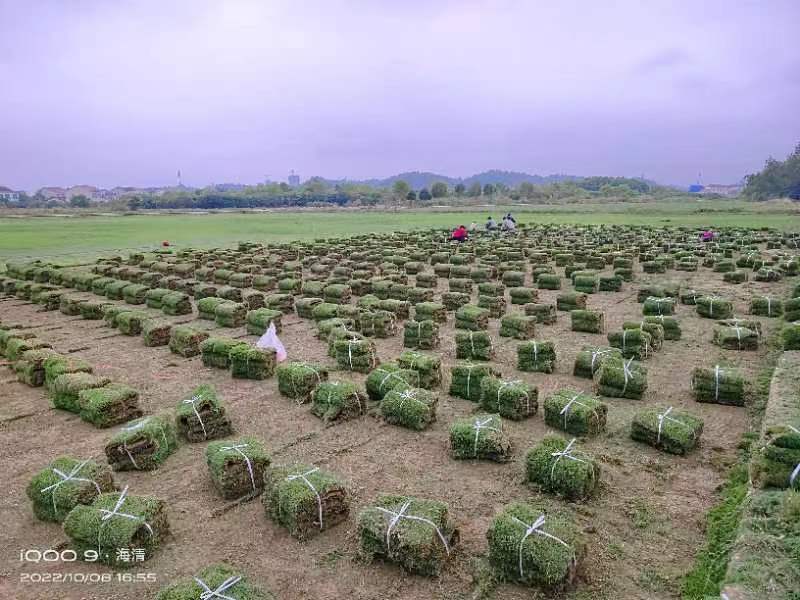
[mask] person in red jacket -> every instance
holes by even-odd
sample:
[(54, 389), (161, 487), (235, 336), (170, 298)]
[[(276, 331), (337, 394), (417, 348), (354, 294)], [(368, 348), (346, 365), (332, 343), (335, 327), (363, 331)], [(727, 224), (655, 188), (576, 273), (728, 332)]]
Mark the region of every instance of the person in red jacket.
[(460, 225), (460, 226), (453, 230), (452, 234), (450, 239), (454, 241), (461, 242), (465, 242), (468, 236), (468, 233), (464, 225)]

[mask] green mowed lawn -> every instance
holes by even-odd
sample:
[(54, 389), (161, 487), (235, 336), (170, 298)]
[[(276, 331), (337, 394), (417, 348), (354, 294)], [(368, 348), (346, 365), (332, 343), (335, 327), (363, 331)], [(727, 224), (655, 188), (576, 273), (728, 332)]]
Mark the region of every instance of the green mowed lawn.
[(194, 246), (205, 247), (228, 246), (242, 240), (273, 242), (330, 237), (434, 227), (450, 228), (475, 221), (481, 226), (490, 213), (499, 220), (507, 210), (512, 210), (520, 223), (535, 222), (539, 223), (685, 225), (694, 227), (715, 226), (775, 227), (786, 230), (800, 231), (800, 215), (788, 211), (758, 211), (758, 206), (727, 202), (687, 203), (630, 204), (505, 207), (496, 206), (446, 212), (422, 210), (377, 211), (373, 210), (241, 212), (169, 214), (147, 214), (110, 216), (53, 216), (0, 218), (0, 258), (39, 257), (66, 262), (76, 262), (109, 252), (154, 248), (166, 240), (176, 247)]

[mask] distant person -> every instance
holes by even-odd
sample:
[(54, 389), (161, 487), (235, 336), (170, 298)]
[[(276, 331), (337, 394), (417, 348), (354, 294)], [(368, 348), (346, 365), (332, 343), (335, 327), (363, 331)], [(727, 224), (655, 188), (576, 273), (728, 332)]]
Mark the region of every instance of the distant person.
[(513, 233), (516, 229), (516, 223), (514, 219), (510, 217), (510, 214), (503, 218), (502, 225), (502, 230), (506, 232)]
[(469, 232), (472, 233), (476, 232), (477, 228), (477, 223), (474, 221), (472, 221), (469, 227)]
[(514, 223), (514, 225), (516, 225), (516, 221), (510, 212), (504, 217), (504, 220), (508, 220)]
[(498, 226), (496, 221), (494, 220), (492, 216), (489, 216), (485, 226), (486, 231), (493, 231), (497, 230)]
[(701, 241), (704, 242), (711, 242), (714, 240), (715, 236), (714, 231), (709, 229), (702, 232), (701, 237)]
[(463, 225), (461, 225), (452, 231), (450, 239), (453, 241), (462, 242), (467, 241), (468, 233), (466, 227)]

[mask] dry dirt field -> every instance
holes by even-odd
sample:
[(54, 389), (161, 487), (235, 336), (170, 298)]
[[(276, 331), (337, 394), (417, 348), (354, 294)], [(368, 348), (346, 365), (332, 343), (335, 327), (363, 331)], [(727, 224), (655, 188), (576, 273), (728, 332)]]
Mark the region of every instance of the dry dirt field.
[[(151, 560), (129, 572), (155, 574), (157, 583), (71, 584), (19, 584), (23, 572), (114, 572), (106, 567), (81, 563), (22, 564), (19, 551), (32, 548), (43, 550), (67, 542), (59, 524), (36, 521), (24, 490), (32, 476), (58, 455), (67, 454), (105, 462), (103, 448), (112, 431), (97, 429), (72, 414), (51, 408), (43, 389), (20, 385), (6, 365), (0, 369), (0, 453), (3, 458), (4, 492), (2, 496), (3, 550), (0, 597), (24, 600), (137, 600), (154, 597), (158, 589), (213, 562), (228, 561), (283, 600), (350, 598), (354, 600), (423, 599), (464, 600), (486, 597), (511, 600), (549, 597), (535, 590), (503, 584), (481, 596), (488, 581), (483, 561), (487, 547), (485, 533), (494, 514), (509, 501), (534, 499), (571, 510), (589, 542), (578, 585), (565, 596), (574, 599), (657, 599), (678, 597), (680, 581), (704, 538), (703, 523), (726, 466), (735, 460), (737, 443), (748, 427), (747, 408), (695, 403), (690, 392), (690, 372), (695, 365), (713, 365), (723, 359), (739, 366), (751, 379), (758, 373), (768, 348), (764, 342), (757, 352), (725, 351), (711, 344), (713, 321), (698, 317), (693, 306), (677, 305), (683, 339), (665, 342), (662, 350), (648, 360), (649, 386), (643, 401), (610, 399), (607, 432), (582, 443), (602, 463), (602, 489), (595, 499), (575, 505), (537, 492), (523, 483), (524, 453), (549, 431), (541, 415), (519, 422), (504, 422), (514, 444), (514, 461), (504, 464), (452, 460), (448, 453), (448, 425), (455, 419), (476, 411), (475, 404), (448, 396), (449, 366), (455, 359), (453, 317), (441, 330), (444, 376), (437, 422), (423, 433), (388, 425), (371, 415), (327, 428), (304, 407), (278, 394), (275, 378), (264, 381), (233, 380), (227, 371), (204, 368), (199, 357), (183, 359), (162, 348), (145, 348), (139, 337), (126, 337), (98, 322), (41, 310), (38, 306), (11, 297), (0, 301), (2, 322), (28, 327), (57, 350), (83, 358), (95, 365), (95, 372), (139, 389), (146, 414), (172, 410), (183, 395), (200, 383), (215, 384), (231, 414), (237, 434), (262, 438), (276, 464), (302, 461), (325, 467), (347, 480), (353, 495), (350, 520), (302, 544), (267, 519), (259, 499), (224, 510), (226, 503), (213, 488), (204, 459), (205, 443), (183, 444), (157, 471), (115, 473), (118, 486), (130, 485), (131, 493), (156, 495), (168, 501), (171, 535)], [(359, 510), (382, 491), (446, 500), (459, 526), (461, 543), (444, 573), (438, 578), (410, 576), (391, 564), (358, 562), (354, 520)], [(624, 320), (640, 320), (642, 311), (635, 292), (641, 283), (664, 278), (733, 299), (739, 316), (746, 316), (749, 297), (760, 292), (783, 296), (788, 283), (723, 284), (721, 275), (702, 268), (698, 273), (641, 274), (621, 292), (590, 295), (589, 307), (606, 311), (606, 331), (618, 330)], [(516, 341), (497, 336), (498, 320), (492, 318), (490, 330), (499, 352), (495, 363), (504, 375), (537, 384), (541, 399), (565, 385), (591, 392), (592, 381), (571, 376), (575, 355), (584, 344), (605, 344), (605, 335), (573, 333), (567, 313), (560, 313), (556, 325), (539, 327), (537, 338), (556, 341), (559, 363), (553, 375), (516, 371)], [(659, 403), (687, 409), (706, 420), (701, 447), (685, 457), (668, 455), (629, 439), (629, 425), (635, 410)], [(309, 322), (288, 314), (281, 336), (291, 357), (335, 365)], [(377, 341), (379, 358), (391, 361), (402, 351), (402, 334)], [(553, 303), (558, 292), (540, 290), (540, 301)], [(761, 319), (766, 340), (778, 322)], [(363, 381), (364, 376), (338, 372), (331, 377)], [(241, 329), (233, 334), (255, 341)]]

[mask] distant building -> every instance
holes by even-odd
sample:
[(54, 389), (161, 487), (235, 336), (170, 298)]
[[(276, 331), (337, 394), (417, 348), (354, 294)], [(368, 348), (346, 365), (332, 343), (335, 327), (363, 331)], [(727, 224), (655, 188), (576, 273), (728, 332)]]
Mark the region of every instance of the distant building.
[(697, 184), (689, 185), (689, 193), (704, 195), (718, 195), (728, 197), (733, 197), (737, 196), (743, 191), (743, 184), (733, 184), (729, 185), (723, 184), (709, 184), (705, 185)]
[(44, 187), (38, 190), (37, 194), (43, 198), (48, 201), (53, 200), (53, 201), (62, 202), (66, 201), (67, 197), (67, 190), (61, 187), (50, 186), (52, 187)]
[(300, 184), (300, 176), (293, 171), (292, 171), (288, 177), (288, 184), (293, 187), (298, 187)]
[(20, 192), (16, 191), (4, 186), (0, 186), (0, 201), (13, 202), (19, 202), (20, 198)]
[(702, 193), (704, 189), (704, 186), (700, 184), (693, 184), (689, 186), (688, 191), (690, 193)]

